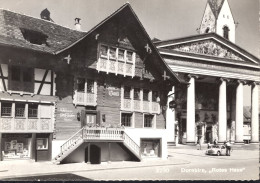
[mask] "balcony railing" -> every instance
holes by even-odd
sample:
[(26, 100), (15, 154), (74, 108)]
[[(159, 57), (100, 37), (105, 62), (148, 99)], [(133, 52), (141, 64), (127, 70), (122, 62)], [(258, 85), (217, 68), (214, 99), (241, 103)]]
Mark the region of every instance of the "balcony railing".
[(160, 114), (160, 104), (157, 102), (145, 101), (137, 100), (127, 99), (123, 99), (121, 107), (121, 110), (128, 111), (132, 111), (142, 112), (153, 113)]
[(104, 58), (99, 58), (98, 62), (97, 63), (97, 71), (102, 71), (107, 73), (111, 73), (120, 74), (126, 76), (130, 76), (134, 77), (135, 71), (135, 67), (133, 63), (129, 63), (124, 61), (116, 60), (111, 60)]
[(3, 117), (1, 118), (0, 119), (0, 131), (3, 132), (53, 132), (53, 120), (49, 118), (35, 118), (30, 119), (22, 118), (4, 117)]
[(76, 105), (92, 106), (96, 106), (97, 105), (96, 101), (96, 97), (97, 97), (95, 93), (91, 93), (83, 92), (75, 91), (73, 103)]

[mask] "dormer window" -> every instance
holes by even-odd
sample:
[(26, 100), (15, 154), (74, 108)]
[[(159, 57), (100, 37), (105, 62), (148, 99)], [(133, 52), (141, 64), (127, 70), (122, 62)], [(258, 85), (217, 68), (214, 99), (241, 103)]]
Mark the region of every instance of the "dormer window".
[(223, 29), (223, 37), (227, 39), (229, 39), (229, 31), (230, 31), (228, 27), (226, 26), (224, 26)]
[(46, 44), (47, 46), (47, 40), (48, 36), (42, 33), (37, 31), (31, 30), (24, 28), (20, 28), (21, 31), (24, 38), (24, 39), (33, 44), (42, 45), (42, 44)]

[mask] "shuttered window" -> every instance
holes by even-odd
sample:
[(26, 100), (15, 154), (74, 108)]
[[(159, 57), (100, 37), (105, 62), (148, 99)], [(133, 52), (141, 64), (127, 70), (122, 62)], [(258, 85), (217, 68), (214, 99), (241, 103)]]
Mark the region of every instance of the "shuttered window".
[(40, 117), (43, 118), (52, 118), (52, 114), (53, 106), (49, 105), (40, 105)]

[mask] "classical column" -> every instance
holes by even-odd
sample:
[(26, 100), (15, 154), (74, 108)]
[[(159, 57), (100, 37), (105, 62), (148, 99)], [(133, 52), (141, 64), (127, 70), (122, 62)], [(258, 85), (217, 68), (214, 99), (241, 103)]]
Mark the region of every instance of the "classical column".
[(258, 90), (258, 86), (255, 82), (254, 84), (253, 82), (252, 89), (251, 93), (252, 91), (251, 105), (252, 109), (251, 116), (251, 143), (259, 143), (259, 118), (258, 114), (259, 110), (259, 106), (258, 102), (259, 100), (258, 96), (259, 96)]
[(238, 85), (236, 89), (236, 113), (235, 136), (235, 142), (238, 143), (243, 143), (243, 81), (238, 80)]
[(167, 142), (170, 143), (174, 143), (175, 141), (175, 110), (170, 108), (169, 107), (169, 103), (174, 100), (174, 95), (175, 89), (173, 85), (171, 92), (170, 90), (168, 93), (167, 105), (166, 118), (166, 124), (167, 138)]
[(226, 134), (227, 132), (227, 109), (226, 92), (226, 84), (227, 80), (222, 78), (221, 77), (220, 82), (221, 82), (219, 86), (219, 97), (218, 114), (218, 120), (219, 118), (218, 125), (218, 142), (221, 143), (222, 143), (227, 140)]
[(186, 143), (189, 144), (194, 144), (195, 142), (195, 77), (190, 75), (189, 74), (190, 79), (189, 81), (189, 85), (187, 88), (187, 114), (186, 129), (187, 139)]

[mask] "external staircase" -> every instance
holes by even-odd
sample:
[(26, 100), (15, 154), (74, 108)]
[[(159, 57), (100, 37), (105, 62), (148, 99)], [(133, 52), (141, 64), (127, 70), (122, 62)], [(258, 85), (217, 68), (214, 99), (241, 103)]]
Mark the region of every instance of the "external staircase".
[(139, 161), (141, 160), (140, 149), (140, 148), (127, 134), (124, 130), (125, 129), (117, 128), (111, 128), (91, 127), (83, 127), (68, 139), (60, 148), (60, 152), (53, 160), (55, 164), (61, 164), (59, 163), (75, 150), (82, 144), (85, 142), (113, 142), (122, 143)]

